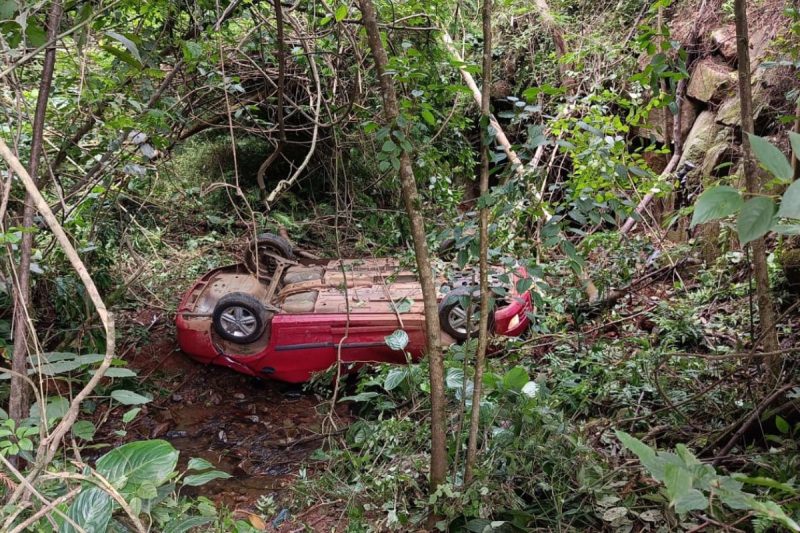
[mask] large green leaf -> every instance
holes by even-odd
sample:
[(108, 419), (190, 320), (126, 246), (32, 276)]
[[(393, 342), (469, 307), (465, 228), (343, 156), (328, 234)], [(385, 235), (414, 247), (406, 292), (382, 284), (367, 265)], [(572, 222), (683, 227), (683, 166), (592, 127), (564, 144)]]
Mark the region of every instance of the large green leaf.
[(174, 470), (177, 464), (179, 453), (169, 442), (162, 440), (148, 440), (128, 443), (107, 453), (97, 461), (96, 470), (115, 486), (120, 487), (120, 492), (124, 494), (132, 494), (137, 490), (138, 486), (145, 482), (151, 483), (157, 487), (166, 482)]
[(779, 218), (780, 217), (800, 219), (800, 179), (790, 185), (783, 195), (778, 213)]
[(138, 48), (134, 42), (128, 38), (116, 32), (111, 31), (107, 31), (106, 35), (122, 44), (127, 50), (136, 60), (140, 65), (143, 63)]
[(736, 213), (742, 206), (744, 202), (738, 190), (728, 186), (718, 186), (708, 189), (702, 193), (698, 199), (695, 205), (691, 226), (723, 218)]
[(525, 384), (529, 381), (529, 376), (527, 371), (522, 366), (516, 366), (505, 373), (503, 379), (503, 383), (506, 389), (520, 391)]
[(749, 138), (753, 152), (763, 167), (767, 169), (770, 173), (781, 180), (788, 181), (792, 179), (792, 167), (785, 155), (780, 150), (765, 139), (761, 137), (748, 133)]
[(138, 405), (147, 403), (151, 401), (149, 398), (128, 390), (118, 389), (119, 390), (112, 391), (110, 395), (113, 399), (124, 405)]
[(394, 368), (390, 370), (385, 379), (384, 384), (384, 390), (390, 391), (394, 389), (400, 385), (406, 378), (408, 376), (408, 372), (407, 368), (402, 367), (400, 368)]
[(657, 481), (664, 481), (664, 466), (659, 464), (656, 458), (656, 454), (655, 450), (636, 438), (623, 431), (618, 430), (614, 432), (622, 444), (635, 454), (643, 465)]
[(385, 337), (385, 342), (387, 346), (391, 349), (396, 351), (400, 351), (404, 350), (407, 345), (409, 341), (409, 336), (404, 330), (398, 329), (391, 334)]
[(199, 486), (215, 479), (226, 479), (232, 477), (231, 475), (225, 472), (217, 470), (210, 470), (202, 473), (186, 476), (183, 480), (183, 485), (188, 486)]
[[(108, 529), (108, 524), (111, 518), (113, 511), (112, 499), (106, 492), (99, 488), (89, 485), (84, 485), (80, 493), (72, 503), (67, 511), (67, 515), (88, 533), (105, 533)], [(78, 530), (65, 521), (59, 529), (59, 533), (73, 533)]]
[(665, 477), (664, 481), (671, 506), (675, 508), (678, 513), (685, 513), (692, 510), (704, 509), (708, 506), (708, 501), (701, 492), (692, 487), (692, 473), (682, 466), (673, 464), (666, 464), (664, 470)]
[(775, 204), (770, 198), (764, 197), (755, 197), (750, 199), (743, 205), (737, 221), (737, 231), (741, 245), (743, 245), (761, 237), (769, 231), (773, 223), (775, 211)]

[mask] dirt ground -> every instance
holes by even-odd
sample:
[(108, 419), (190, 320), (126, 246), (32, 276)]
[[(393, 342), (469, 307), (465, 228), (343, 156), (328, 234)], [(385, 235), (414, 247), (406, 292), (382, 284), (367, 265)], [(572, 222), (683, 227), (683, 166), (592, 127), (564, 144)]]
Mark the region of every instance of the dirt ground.
[[(219, 366), (208, 366), (196, 363), (178, 349), (171, 320), (165, 313), (146, 309), (123, 319), (127, 322), (147, 327), (147, 334), (136, 347), (128, 349), (125, 358), (140, 377), (141, 389), (153, 395), (153, 401), (145, 405), (135, 420), (123, 428), (120, 418), (126, 407), (118, 407), (120, 416), (108, 417), (114, 421), (104, 425), (105, 443), (113, 445), (140, 439), (165, 439), (181, 452), (179, 467), (183, 468), (191, 457), (202, 457), (234, 477), (213, 481), (201, 487), (184, 489), (184, 495), (202, 495), (234, 511), (234, 516), (248, 520), (259, 529), (276, 530), (271, 525), (258, 518), (255, 504), (261, 496), (272, 496), (279, 509), (290, 506), (291, 498), (288, 489), (303, 464), (312, 474), (314, 465), (308, 456), (325, 442), (321, 435), (329, 404), (315, 394), (303, 391), (302, 387), (249, 377)], [(332, 530), (341, 515), (328, 502), (318, 502), (303, 510), (291, 509), (279, 531)], [(349, 418), (347, 406), (337, 406), (338, 421), (346, 425)], [(120, 430), (127, 432), (123, 437), (114, 432)]]

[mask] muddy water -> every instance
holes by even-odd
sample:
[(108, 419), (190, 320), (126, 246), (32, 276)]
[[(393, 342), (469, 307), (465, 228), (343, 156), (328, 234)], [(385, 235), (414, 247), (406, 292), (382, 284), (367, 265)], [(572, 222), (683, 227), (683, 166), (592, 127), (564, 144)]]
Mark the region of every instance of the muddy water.
[(185, 494), (200, 494), (233, 507), (252, 504), (262, 495), (284, 492), (302, 463), (324, 441), (312, 439), (321, 432), (325, 408), (316, 396), (302, 392), (298, 387), (247, 377), (225, 368), (199, 365), (177, 351), (170, 340), (141, 349), (129, 363), (145, 378), (143, 384), (157, 396), (129, 427), (125, 440), (160, 438), (171, 442), (180, 452), (180, 466), (184, 468), (190, 457), (202, 457), (232, 475), (230, 479), (218, 480), (197, 488), (186, 489)]

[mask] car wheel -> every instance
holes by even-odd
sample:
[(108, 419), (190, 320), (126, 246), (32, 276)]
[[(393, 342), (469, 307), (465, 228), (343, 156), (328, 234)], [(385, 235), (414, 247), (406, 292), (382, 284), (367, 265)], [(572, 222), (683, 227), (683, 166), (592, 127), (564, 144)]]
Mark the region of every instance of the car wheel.
[(441, 260), (448, 262), (453, 261), (455, 258), (457, 253), (456, 244), (456, 240), (453, 238), (447, 238), (440, 243), (437, 249), (438, 255)]
[[(439, 316), (441, 329), (459, 342), (463, 342), (468, 338), (467, 331), (467, 323), (470, 322), (470, 337), (478, 337), (480, 310), (480, 293), (476, 287), (464, 287), (453, 290), (446, 295), (439, 306)], [(462, 300), (464, 296), (472, 297), (472, 317), (468, 322), (468, 309), (464, 308)], [(489, 317), (489, 332), (493, 330), (494, 317), (492, 312)]]
[(245, 264), (250, 271), (255, 273), (260, 277), (269, 277), (274, 273), (277, 267), (277, 262), (274, 256), (278, 256), (289, 260), (293, 260), (295, 256), (291, 244), (285, 239), (271, 233), (264, 233), (259, 235), (253, 240), (249, 241), (245, 256)]
[(213, 312), (212, 321), (214, 329), (219, 336), (226, 340), (240, 344), (248, 344), (258, 339), (263, 332), (267, 321), (268, 312), (261, 302), (254, 297), (245, 293), (235, 292), (226, 295), (220, 298)]

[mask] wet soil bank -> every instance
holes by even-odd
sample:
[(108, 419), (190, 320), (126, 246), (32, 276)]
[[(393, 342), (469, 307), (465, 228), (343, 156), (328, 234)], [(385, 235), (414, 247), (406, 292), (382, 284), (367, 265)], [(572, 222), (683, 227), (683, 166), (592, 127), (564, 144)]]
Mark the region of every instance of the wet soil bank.
[[(105, 443), (116, 445), (135, 440), (159, 438), (169, 441), (180, 453), (180, 466), (184, 468), (190, 457), (202, 457), (233, 476), (229, 479), (217, 480), (198, 488), (187, 488), (183, 493), (203, 495), (232, 509), (250, 510), (261, 496), (272, 495), (279, 502), (303, 463), (324, 442), (320, 435), (328, 404), (313, 394), (304, 392), (301, 387), (252, 378), (222, 367), (202, 365), (193, 361), (178, 350), (170, 323), (151, 328), (149, 339), (126, 357), (130, 367), (138, 372), (141, 381), (140, 390), (153, 394), (153, 401), (145, 406), (135, 420), (125, 427), (116, 415), (113, 422), (105, 425)], [(346, 424), (347, 408), (342, 405), (337, 412)], [(125, 430), (123, 437), (113, 432)]]

